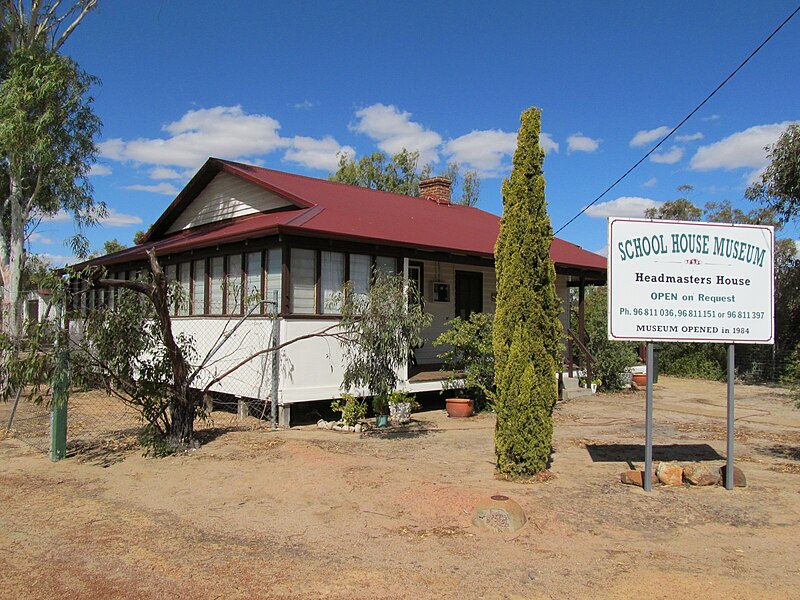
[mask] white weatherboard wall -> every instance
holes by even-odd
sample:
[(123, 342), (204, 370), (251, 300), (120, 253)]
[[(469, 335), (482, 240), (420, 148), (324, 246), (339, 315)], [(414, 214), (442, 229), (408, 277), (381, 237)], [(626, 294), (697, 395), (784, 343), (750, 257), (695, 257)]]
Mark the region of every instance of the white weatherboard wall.
[(609, 335), (610, 339), (637, 340), (759, 343), (772, 343), (774, 338), (774, 230), (768, 226), (627, 219), (609, 219)]
[(286, 199), (247, 181), (224, 172), (220, 172), (179, 215), (166, 233), (170, 233), (214, 222), (277, 209), (294, 205)]

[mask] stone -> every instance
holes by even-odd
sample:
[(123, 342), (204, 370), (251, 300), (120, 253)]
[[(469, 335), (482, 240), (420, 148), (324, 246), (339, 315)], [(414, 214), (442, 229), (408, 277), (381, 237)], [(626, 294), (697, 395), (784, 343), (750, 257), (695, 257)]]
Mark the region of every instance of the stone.
[(506, 533), (518, 530), (525, 524), (527, 519), (523, 510), (518, 503), (504, 495), (496, 495), (479, 501), (473, 513), (472, 523), (477, 526), (498, 533)]
[(325, 427), (327, 422), (323, 419), (319, 419), (321, 420), (318, 420), (317, 425), (319, 429), (324, 429)]
[(333, 430), (337, 431), (341, 431), (343, 428), (343, 426), (337, 423), (333, 426)]
[(362, 425), (359, 423), (358, 423), (354, 426), (354, 430), (356, 433), (360, 433), (362, 430)]
[[(628, 470), (620, 473), (620, 479), (621, 483), (643, 487), (643, 471), (633, 470)], [(651, 483), (659, 483), (658, 478), (655, 473), (651, 473)]]
[[(734, 466), (733, 475), (733, 487), (746, 487), (746, 479), (744, 474), (742, 470), (738, 467)], [(726, 477), (727, 465), (722, 465), (719, 470), (721, 479), (721, 484), (725, 485), (726, 481)]]
[(692, 463), (684, 467), (683, 472), (684, 480), (693, 485), (700, 486), (717, 485), (720, 481), (720, 475), (718, 470), (712, 469), (701, 463)]
[(330, 430), (332, 430), (335, 424), (333, 421), (329, 421), (331, 422), (326, 422), (325, 427), (325, 429)]
[(683, 484), (683, 468), (679, 465), (675, 463), (659, 462), (659, 463), (656, 469), (656, 476), (661, 483), (667, 485), (678, 486)]

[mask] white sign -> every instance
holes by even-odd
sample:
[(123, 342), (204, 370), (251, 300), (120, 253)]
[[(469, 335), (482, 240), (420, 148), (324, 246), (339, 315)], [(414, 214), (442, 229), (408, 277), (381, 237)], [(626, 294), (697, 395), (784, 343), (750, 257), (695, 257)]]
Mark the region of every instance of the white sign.
[(609, 223), (609, 252), (608, 269), (609, 297), (608, 308), (609, 338), (616, 340), (721, 342), (734, 343), (774, 343), (774, 230), (769, 226), (610, 218)]

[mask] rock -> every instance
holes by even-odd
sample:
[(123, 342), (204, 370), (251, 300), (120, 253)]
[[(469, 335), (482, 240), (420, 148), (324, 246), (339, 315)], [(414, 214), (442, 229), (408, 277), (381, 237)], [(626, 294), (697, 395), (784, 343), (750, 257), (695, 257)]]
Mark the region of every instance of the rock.
[(683, 481), (683, 469), (680, 465), (673, 463), (660, 462), (656, 469), (656, 474), (658, 479), (662, 484), (675, 486), (682, 485)]
[(330, 430), (332, 430), (335, 424), (333, 421), (329, 421), (331, 422), (326, 422), (325, 427), (325, 429)]
[(333, 430), (337, 431), (341, 431), (343, 428), (343, 426), (337, 423), (333, 426)]
[(319, 419), (317, 423), (318, 428), (323, 429), (325, 428), (327, 422), (323, 419)]
[(358, 423), (354, 426), (353, 430), (357, 433), (360, 433), (362, 430), (362, 425), (359, 423)]
[(720, 482), (720, 475), (718, 470), (713, 470), (701, 463), (692, 463), (684, 467), (683, 472), (684, 480), (692, 485), (703, 486), (714, 485)]
[[(733, 475), (733, 487), (746, 487), (746, 479), (744, 474), (742, 470), (738, 467), (734, 466)], [(725, 485), (726, 481), (726, 477), (727, 465), (722, 465), (719, 470), (721, 479), (721, 484)]]
[(513, 532), (521, 528), (526, 523), (526, 517), (521, 507), (518, 503), (503, 495), (496, 495), (479, 501), (474, 511), (472, 520), (473, 524), (497, 533)]
[[(628, 470), (620, 473), (620, 480), (622, 484), (635, 485), (643, 488), (643, 471), (633, 470)], [(651, 483), (658, 483), (658, 478), (655, 473), (651, 473)]]

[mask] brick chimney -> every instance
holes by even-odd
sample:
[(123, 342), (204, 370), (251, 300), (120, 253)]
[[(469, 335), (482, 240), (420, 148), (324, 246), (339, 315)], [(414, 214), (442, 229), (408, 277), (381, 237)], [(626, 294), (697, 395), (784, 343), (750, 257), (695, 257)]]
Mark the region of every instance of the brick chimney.
[(439, 204), (449, 205), (451, 202), (451, 186), (452, 182), (448, 177), (438, 176), (419, 181), (420, 196), (429, 198)]

